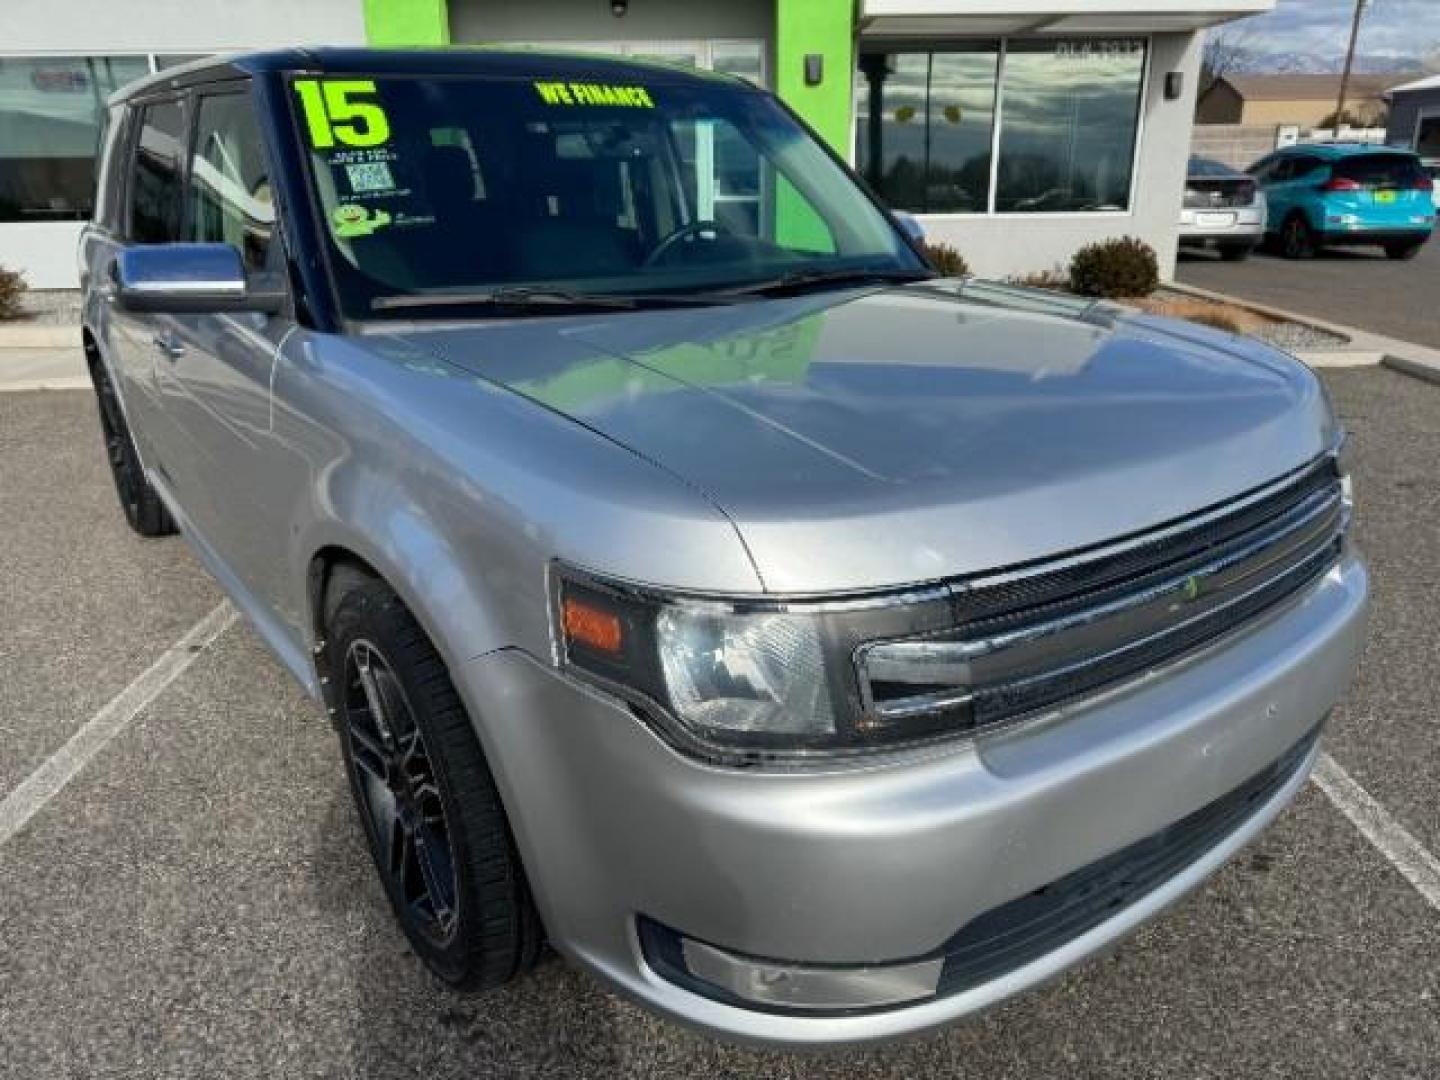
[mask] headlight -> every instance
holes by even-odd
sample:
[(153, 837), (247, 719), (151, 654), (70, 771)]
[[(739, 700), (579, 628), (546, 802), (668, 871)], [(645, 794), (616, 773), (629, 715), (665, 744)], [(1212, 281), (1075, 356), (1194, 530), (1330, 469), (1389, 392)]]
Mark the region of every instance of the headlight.
[(557, 565), (553, 574), (554, 618), (557, 660), (565, 669), (624, 697), (676, 747), (713, 760), (743, 764), (778, 757), (851, 753), (925, 739), (965, 728), (968, 714), (961, 708), (915, 715), (887, 715), (865, 707), (856, 672), (856, 650), (864, 643), (938, 630), (953, 622), (949, 591), (943, 587), (892, 597), (817, 602), (727, 601), (671, 594), (602, 579)]

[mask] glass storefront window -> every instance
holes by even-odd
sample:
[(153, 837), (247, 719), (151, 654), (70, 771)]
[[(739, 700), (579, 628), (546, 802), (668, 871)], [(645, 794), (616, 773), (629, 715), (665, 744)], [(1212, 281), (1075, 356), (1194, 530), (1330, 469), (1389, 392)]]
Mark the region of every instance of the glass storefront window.
[[(863, 51), (857, 69), (857, 168), (892, 207), (922, 213), (996, 213), (1128, 211), (1145, 63), (1144, 40), (1087, 38), (958, 43), (940, 51)], [(992, 147), (998, 147), (998, 162), (992, 161)]]
[(94, 166), (106, 97), (118, 88), (151, 72), (147, 56), (123, 57), (0, 57), (0, 222), (83, 220), (89, 217), (94, 203)]
[(996, 207), (997, 212), (1128, 211), (1145, 57), (1143, 40), (1087, 40), (1011, 43), (1005, 59)]
[(997, 45), (984, 44), (938, 53), (865, 54), (860, 62), (860, 92), (857, 113), (859, 171), (896, 206), (922, 212), (985, 212), (989, 202), (990, 162), (999, 50)]

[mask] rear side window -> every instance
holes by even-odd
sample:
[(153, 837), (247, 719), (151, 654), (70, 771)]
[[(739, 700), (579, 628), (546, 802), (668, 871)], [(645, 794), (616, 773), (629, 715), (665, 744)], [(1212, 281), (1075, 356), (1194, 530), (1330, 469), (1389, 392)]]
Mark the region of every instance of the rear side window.
[(1293, 180), (1302, 178), (1314, 172), (1324, 164), (1320, 159), (1312, 157), (1298, 157), (1293, 159), (1291, 169), (1286, 179)]
[(274, 222), (272, 183), (250, 95), (239, 92), (200, 97), (190, 173), (190, 211), (187, 228), (188, 240), (230, 244), (240, 252), (248, 270), (262, 270), (267, 264)]
[(1335, 164), (1332, 174), (1337, 178), (1349, 179), (1367, 188), (1410, 188), (1416, 186), (1423, 175), (1418, 159), (1405, 155), (1391, 154), (1360, 155), (1343, 159)]
[(150, 103), (142, 109), (130, 186), (129, 238), (136, 243), (164, 243), (178, 240), (183, 191), (181, 166), (185, 136), (183, 109), (178, 101)]

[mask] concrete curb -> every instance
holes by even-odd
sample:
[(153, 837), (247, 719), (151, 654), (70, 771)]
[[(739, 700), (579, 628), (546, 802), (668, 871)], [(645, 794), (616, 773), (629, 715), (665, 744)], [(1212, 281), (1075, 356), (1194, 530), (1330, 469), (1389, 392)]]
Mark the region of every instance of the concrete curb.
[(1386, 355), (1382, 360), (1383, 366), (1400, 373), (1435, 384), (1440, 386), (1440, 360), (1393, 355)]
[(33, 325), (0, 325), (0, 349), (13, 348), (33, 349), (66, 348), (78, 346), (81, 340), (82, 331), (79, 325)]

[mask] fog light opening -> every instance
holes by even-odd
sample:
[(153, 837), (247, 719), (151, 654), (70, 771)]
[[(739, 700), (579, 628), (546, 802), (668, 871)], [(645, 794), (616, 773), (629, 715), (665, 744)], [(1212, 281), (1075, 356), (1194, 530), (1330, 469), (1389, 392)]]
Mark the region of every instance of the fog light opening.
[(639, 919), (641, 942), (648, 962), (662, 976), (697, 993), (726, 1003), (773, 1012), (839, 1013), (895, 1007), (932, 998), (936, 993), (944, 962), (942, 957), (873, 965), (819, 965), (758, 958), (720, 948), (676, 933), (650, 919)]

